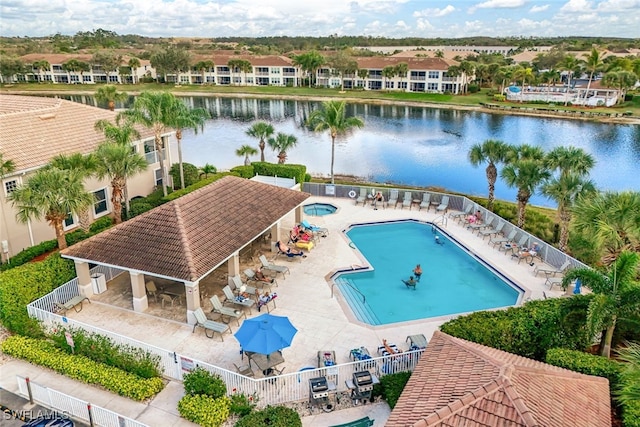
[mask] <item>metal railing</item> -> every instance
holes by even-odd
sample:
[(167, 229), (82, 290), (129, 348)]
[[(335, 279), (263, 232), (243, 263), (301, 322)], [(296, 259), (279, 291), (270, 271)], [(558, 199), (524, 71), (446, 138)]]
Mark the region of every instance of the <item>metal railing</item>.
[(94, 426), (107, 427), (148, 427), (147, 425), (127, 417), (88, 402), (60, 392), (33, 382), (24, 377), (16, 376), (18, 384), (19, 393), (26, 397), (33, 398), (34, 401), (71, 418), (84, 421)]

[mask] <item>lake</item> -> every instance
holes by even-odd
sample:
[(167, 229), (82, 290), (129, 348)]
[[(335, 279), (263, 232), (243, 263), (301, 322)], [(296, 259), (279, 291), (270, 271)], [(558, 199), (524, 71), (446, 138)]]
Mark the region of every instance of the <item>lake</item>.
[[(365, 123), (364, 128), (355, 130), (336, 143), (334, 173), (359, 176), (375, 182), (438, 187), (468, 194), (487, 196), (485, 165), (475, 168), (470, 165), (467, 156), (470, 146), (488, 139), (498, 139), (514, 145), (525, 144), (538, 145), (548, 151), (560, 145), (581, 147), (598, 161), (590, 176), (601, 190), (640, 190), (640, 125), (605, 124), (566, 119), (507, 115), (421, 107), (349, 104), (349, 114), (361, 117)], [(255, 120), (271, 121), (276, 131), (296, 135), (299, 144), (288, 152), (287, 163), (305, 164), (310, 174), (329, 176), (331, 145), (328, 132), (318, 134), (310, 131), (303, 125), (309, 114), (320, 106), (318, 102), (289, 100), (192, 96), (182, 98), (193, 107), (203, 107), (210, 111), (213, 118), (207, 122), (203, 132), (185, 132), (183, 143), (184, 161), (200, 166), (209, 163), (223, 170), (242, 164), (243, 159), (234, 153), (244, 143), (257, 147), (258, 142), (244, 133)], [(499, 178), (496, 187), (496, 198), (515, 201), (516, 190), (508, 188)], [(555, 204), (541, 195), (533, 195), (531, 204), (550, 206)], [(276, 154), (268, 146), (265, 151), (266, 161), (277, 162)], [(260, 160), (259, 153), (251, 159)]]

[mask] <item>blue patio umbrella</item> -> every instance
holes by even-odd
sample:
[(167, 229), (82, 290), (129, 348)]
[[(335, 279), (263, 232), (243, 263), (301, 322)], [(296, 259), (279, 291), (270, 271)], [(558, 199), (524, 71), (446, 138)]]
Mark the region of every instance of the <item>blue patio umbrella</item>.
[(288, 317), (269, 315), (271, 314), (263, 314), (259, 316), (245, 320), (234, 335), (239, 342), (243, 351), (253, 352), (267, 355), (273, 352), (290, 346), (293, 338), (298, 331), (291, 323)]
[(581, 292), (581, 280), (582, 279), (578, 278), (575, 283), (575, 287), (573, 293), (576, 294), (580, 294)]

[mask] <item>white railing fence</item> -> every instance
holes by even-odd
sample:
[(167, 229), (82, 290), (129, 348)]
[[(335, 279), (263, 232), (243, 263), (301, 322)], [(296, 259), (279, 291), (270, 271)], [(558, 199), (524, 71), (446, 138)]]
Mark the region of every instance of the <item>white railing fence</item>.
[(55, 390), (30, 381), (26, 377), (16, 376), (18, 385), (19, 393), (27, 398), (32, 397), (34, 401), (58, 412), (75, 419), (90, 423), (91, 419), (93, 426), (106, 427), (148, 427), (147, 425), (104, 408), (94, 405), (89, 402), (70, 396)]

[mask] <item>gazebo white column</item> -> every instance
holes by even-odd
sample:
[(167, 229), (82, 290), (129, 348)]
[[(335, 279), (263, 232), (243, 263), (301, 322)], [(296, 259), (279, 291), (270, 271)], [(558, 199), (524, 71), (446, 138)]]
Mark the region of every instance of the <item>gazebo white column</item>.
[(148, 301), (146, 293), (145, 284), (145, 278), (144, 274), (136, 272), (129, 271), (130, 278), (133, 298), (133, 305), (134, 311), (139, 312), (143, 312), (147, 310), (148, 306)]
[(296, 224), (300, 224), (302, 222), (303, 218), (304, 209), (303, 206), (298, 206), (295, 210), (295, 222)]
[(272, 226), (270, 230), (271, 238), (270, 248), (271, 252), (276, 252), (275, 243), (279, 240), (279, 236), (280, 224), (279, 222)]
[(227, 260), (229, 283), (231, 282), (231, 277), (234, 276), (240, 275), (239, 254), (239, 252), (236, 252)]
[(192, 325), (196, 323), (196, 319), (193, 313), (196, 309), (200, 308), (200, 300), (199, 281), (194, 282), (184, 282), (185, 286), (185, 295), (187, 310), (187, 323)]
[(93, 291), (90, 274), (89, 264), (86, 262), (74, 260), (75, 268), (78, 281), (78, 286), (80, 294), (86, 297), (90, 297), (93, 296)]

